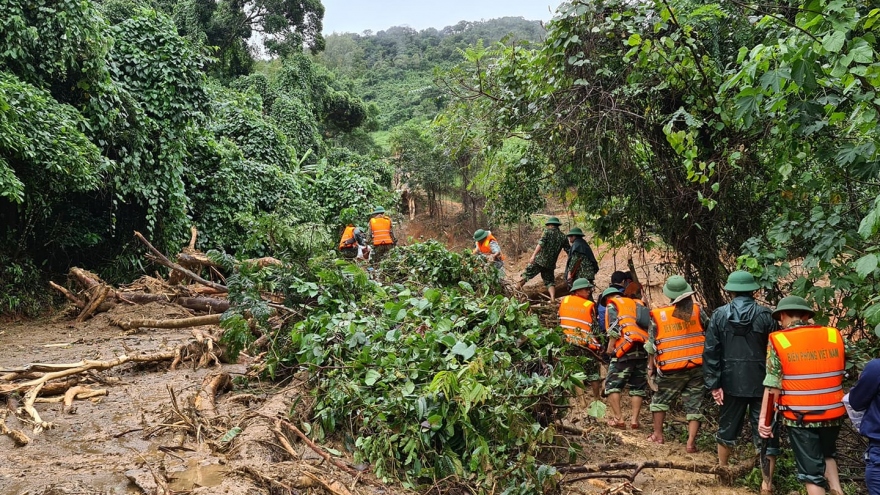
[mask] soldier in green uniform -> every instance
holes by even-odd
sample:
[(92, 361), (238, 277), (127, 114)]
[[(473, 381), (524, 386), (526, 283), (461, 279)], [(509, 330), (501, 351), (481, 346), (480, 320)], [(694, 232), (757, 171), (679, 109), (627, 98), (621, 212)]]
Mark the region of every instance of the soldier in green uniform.
[(663, 434), (663, 423), (672, 403), (680, 396), (688, 423), (688, 438), (685, 451), (692, 454), (697, 451), (696, 438), (703, 416), (701, 409), (704, 392), (702, 361), (704, 330), (708, 325), (709, 317), (693, 300), (694, 289), (681, 275), (674, 275), (668, 278), (662, 291), (671, 301), (669, 305), (651, 310), (652, 323), (645, 349), (649, 355), (649, 375), (656, 374), (657, 391), (653, 396), (650, 407), (653, 421), (653, 431), (648, 440), (661, 444), (665, 442)]
[(599, 269), (598, 263), (589, 245), (584, 239), (584, 233), (580, 228), (574, 227), (567, 234), (568, 240), (571, 246), (569, 252), (565, 273), (565, 279), (570, 289), (574, 280), (581, 278), (587, 279), (594, 284), (596, 275)]
[[(808, 495), (825, 495), (827, 487), (829, 495), (843, 495), (838, 472), (836, 444), (846, 411), (840, 401), (837, 406), (816, 407), (816, 413), (822, 413), (827, 408), (829, 413), (822, 415), (825, 419), (811, 420), (809, 415), (801, 414), (799, 419), (791, 419), (782, 414), (782, 423), (786, 426), (795, 460), (798, 480), (804, 483)], [(810, 326), (809, 320), (816, 314), (806, 300), (797, 296), (788, 296), (781, 300), (771, 315), (781, 323), (782, 330), (773, 337), (778, 340), (782, 340), (790, 345), (789, 336), (792, 342), (796, 339), (789, 331)], [(764, 417), (771, 396), (777, 396), (782, 392), (784, 380), (794, 380), (787, 375), (792, 371), (784, 372), (781, 358), (774, 345), (769, 345), (766, 362), (766, 374), (763, 384), (766, 389), (759, 428), (761, 438), (773, 438), (775, 433)], [(798, 390), (788, 393), (804, 396), (811, 394), (808, 403), (815, 404), (816, 396), (827, 394), (836, 400), (843, 395), (842, 390), (817, 390), (810, 387), (811, 383), (805, 379), (798, 379)], [(818, 330), (822, 333), (833, 331), (834, 343), (842, 339), (837, 330), (825, 327)], [(839, 384), (844, 371), (844, 355), (839, 360), (840, 366), (836, 380)], [(816, 367), (808, 366), (810, 373), (816, 373)], [(796, 338), (809, 339), (804, 334)], [(830, 375), (827, 371), (818, 375)], [(819, 357), (823, 361), (831, 358)]]
[(546, 228), (533, 253), (517, 287), (521, 288), (525, 283), (540, 273), (543, 281), (548, 290), (552, 302), (555, 302), (555, 271), (556, 262), (561, 251), (568, 251), (568, 241), (565, 234), (560, 231), (559, 227), (561, 223), (557, 217), (549, 217), (545, 224)]

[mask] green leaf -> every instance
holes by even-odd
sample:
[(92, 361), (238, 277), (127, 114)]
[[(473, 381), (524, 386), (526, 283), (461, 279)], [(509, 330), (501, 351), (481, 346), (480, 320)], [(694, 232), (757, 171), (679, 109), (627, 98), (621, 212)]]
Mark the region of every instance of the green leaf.
[(641, 42), (642, 38), (641, 37), (638, 33), (634, 33), (628, 38), (627, 43), (630, 46), (637, 46), (642, 43)]
[(878, 266), (878, 257), (874, 254), (868, 254), (863, 256), (856, 261), (856, 271), (860, 278), (865, 279), (869, 275), (873, 273)]
[(438, 302), (441, 297), (441, 293), (438, 289), (429, 288), (424, 290), (424, 297), (433, 304)]
[(221, 443), (227, 443), (232, 440), (242, 432), (242, 428), (236, 426), (231, 429), (224, 434), (219, 441)]
[(832, 53), (836, 53), (841, 50), (846, 40), (846, 34), (842, 31), (834, 31), (830, 33), (823, 38), (822, 43), (823, 48)]
[(364, 382), (367, 386), (372, 386), (381, 378), (381, 374), (375, 370), (372, 369), (367, 372), (365, 377)]
[(471, 344), (469, 347), (465, 342), (459, 341), (455, 345), (452, 349), (452, 353), (462, 356), (465, 360), (469, 360), (476, 352), (476, 344)]
[(605, 417), (606, 411), (606, 406), (603, 402), (596, 400), (591, 403), (587, 411), (587, 414), (592, 417), (597, 419), (601, 419)]

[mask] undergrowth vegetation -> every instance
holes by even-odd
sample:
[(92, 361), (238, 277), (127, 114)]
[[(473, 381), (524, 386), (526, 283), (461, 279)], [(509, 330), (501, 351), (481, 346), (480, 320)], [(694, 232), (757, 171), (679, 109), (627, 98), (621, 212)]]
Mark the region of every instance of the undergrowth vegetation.
[[(392, 270), (375, 278), (412, 274), (405, 284), (376, 280), (358, 265), (330, 258), (313, 259), (308, 265), (238, 273), (228, 281), (235, 286), (239, 304), (225, 316), (225, 340), (237, 351), (254, 339), (243, 315), (269, 315), (258, 294), (269, 287), (286, 293), (286, 304), (302, 313), (279, 326), (263, 318), (258, 331), (268, 335), (272, 344), (266, 373), (277, 379), (298, 370), (308, 370), (316, 400), (308, 428), (315, 439), (338, 433), (357, 460), (369, 463), (377, 476), (386, 479), (401, 478), (408, 487), (423, 487), (430, 484), (462, 484), (477, 492), (503, 486), (505, 493), (537, 493), (553, 489), (555, 469), (541, 462), (544, 447), (554, 441), (553, 421), (565, 412), (572, 387), (582, 386), (583, 372), (572, 361), (558, 359), (564, 344), (556, 329), (542, 327), (536, 316), (528, 314), (528, 305), (496, 293), (494, 268), (477, 270), (480, 261), (470, 254), (453, 254), (434, 242), (394, 249), (381, 266)], [(567, 456), (576, 456), (578, 447), (570, 447)]]

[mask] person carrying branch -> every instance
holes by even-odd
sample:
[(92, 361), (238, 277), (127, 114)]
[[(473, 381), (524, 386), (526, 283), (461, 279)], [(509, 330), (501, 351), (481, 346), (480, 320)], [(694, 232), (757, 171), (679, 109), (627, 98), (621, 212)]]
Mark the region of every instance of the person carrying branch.
[(686, 447), (688, 453), (697, 453), (696, 438), (700, 424), (704, 417), (701, 412), (701, 404), (704, 391), (703, 383), (702, 358), (705, 335), (704, 330), (708, 324), (708, 316), (693, 299), (694, 290), (682, 276), (674, 275), (668, 278), (662, 291), (671, 301), (670, 305), (651, 310), (652, 325), (645, 348), (649, 355), (648, 374), (657, 374), (656, 382), (657, 390), (650, 405), (653, 421), (653, 432), (647, 440), (660, 444), (664, 443), (663, 424), (671, 403), (680, 395), (688, 423), (688, 436)]
[(551, 302), (555, 302), (555, 270), (556, 262), (561, 251), (568, 251), (568, 241), (565, 235), (558, 229), (561, 224), (559, 218), (550, 216), (545, 223), (545, 229), (517, 286), (520, 290), (525, 283), (540, 273), (543, 281), (549, 292)]
[(567, 236), (570, 246), (564, 277), (570, 290), (575, 280), (582, 278), (589, 280), (591, 284), (594, 284), (596, 275), (599, 269), (598, 263), (588, 243), (584, 239), (584, 232), (579, 227), (574, 227), (568, 232)]
[[(713, 312), (706, 332), (703, 356), (703, 370), (705, 386), (710, 390), (714, 401), (720, 406), (719, 427), (716, 436), (719, 465), (727, 467), (731, 450), (740, 434), (745, 416), (748, 412), (753, 434), (752, 439), (756, 448), (760, 450), (761, 440), (758, 434), (758, 423), (763, 394), (763, 380), (766, 373), (766, 355), (769, 336), (777, 327), (769, 309), (756, 303), (753, 295), (760, 287), (749, 272), (735, 271), (729, 275), (724, 289), (735, 296), (729, 304), (720, 307)], [(761, 493), (765, 495), (772, 493), (771, 482), (779, 447), (778, 438), (774, 437), (769, 440), (766, 451), (769, 468), (762, 480)]]
[(608, 340), (607, 353), (612, 357), (606, 377), (605, 390), (609, 405), (612, 410), (612, 415), (607, 421), (608, 426), (625, 429), (627, 424), (622, 420), (621, 402), (620, 397), (623, 389), (628, 386), (631, 400), (631, 414), (630, 428), (639, 429), (639, 415), (643, 399), (646, 395), (647, 381), (647, 365), (648, 355), (644, 348), (648, 335), (650, 324), (650, 313), (641, 301), (624, 296), (616, 287), (610, 287), (602, 293), (599, 301), (606, 304), (606, 324)]
[(389, 250), (396, 245), (396, 238), (393, 231), (392, 221), (385, 213), (384, 207), (376, 207), (372, 213), (369, 221), (367, 238), (372, 246), (372, 262), (377, 265)]
[(780, 322), (782, 330), (770, 334), (766, 363), (765, 387), (759, 433), (762, 438), (775, 437), (770, 418), (764, 417), (771, 403), (775, 403), (788, 433), (795, 459), (798, 480), (805, 484), (807, 495), (825, 495), (827, 488), (832, 495), (843, 495), (838, 472), (836, 443), (846, 410), (842, 400), (844, 395), (842, 386), (845, 367), (845, 350), (843, 337), (836, 328), (807, 323), (816, 314), (806, 300), (797, 296), (787, 296), (780, 301), (772, 316)]
[(473, 253), (482, 257), (486, 260), (493, 263), (499, 274), (499, 279), (504, 279), (504, 257), (499, 244), (490, 230), (479, 229), (474, 232), (473, 238), (475, 242), (475, 246)]
[[(576, 279), (571, 288), (571, 294), (562, 298), (558, 312), (559, 324), (562, 329), (566, 341), (572, 345), (570, 353), (577, 358), (586, 358), (581, 360), (586, 377), (586, 381), (590, 382), (594, 400), (601, 400), (601, 388), (600, 365), (603, 348), (595, 333), (596, 321), (596, 306), (592, 299), (593, 284), (585, 278)], [(576, 397), (583, 408), (587, 406), (585, 395), (583, 390), (579, 388), (576, 392)]]

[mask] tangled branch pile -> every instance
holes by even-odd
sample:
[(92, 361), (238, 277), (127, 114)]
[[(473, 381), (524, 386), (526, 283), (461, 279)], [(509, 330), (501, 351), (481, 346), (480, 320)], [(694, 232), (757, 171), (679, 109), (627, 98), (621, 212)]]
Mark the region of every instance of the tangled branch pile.
[[(303, 272), (295, 274), (285, 267), (271, 267), (251, 274), (243, 270), (229, 279), (229, 285), (246, 290), (229, 292), (238, 300), (230, 311), (237, 315), (224, 320), (224, 340), (234, 352), (253, 340), (245, 316), (265, 314), (260, 292), (269, 287), (286, 287), (286, 302), (297, 314), (277, 327), (263, 319), (271, 345), (265, 371), (276, 378), (303, 369), (308, 369), (316, 399), (311, 422), (304, 426), (310, 436), (318, 440), (336, 432), (352, 440), (346, 445), (381, 478), (400, 478), (410, 486), (443, 483), (464, 484), (475, 490), (504, 485), (510, 493), (541, 492), (554, 482), (555, 469), (540, 462), (543, 447), (554, 440), (553, 420), (563, 415), (571, 388), (580, 384), (578, 367), (557, 358), (562, 342), (555, 330), (541, 327), (536, 317), (527, 313), (527, 305), (462, 281), (453, 285), (433, 284), (429, 277), (421, 280), (436, 287), (424, 287), (419, 284), (384, 284), (371, 278), (359, 267), (349, 263), (316, 259)], [(389, 261), (400, 260), (429, 248), (424, 245), (398, 248), (389, 255)], [(453, 268), (440, 266), (437, 275)]]

